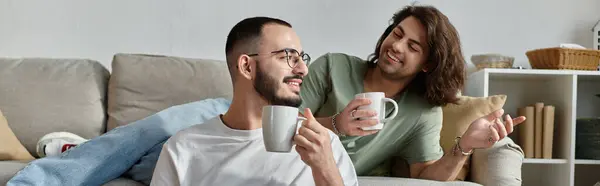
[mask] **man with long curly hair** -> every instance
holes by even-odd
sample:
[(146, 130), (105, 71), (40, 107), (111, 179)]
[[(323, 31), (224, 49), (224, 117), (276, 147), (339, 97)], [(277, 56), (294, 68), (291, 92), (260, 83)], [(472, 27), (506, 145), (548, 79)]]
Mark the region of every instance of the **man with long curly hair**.
[[(502, 109), (472, 122), (467, 130), (462, 136), (458, 136), (452, 152), (445, 155), (439, 143), (442, 124), (442, 111), (441, 107), (449, 103), (456, 103), (457, 97), (465, 82), (465, 66), (458, 33), (445, 15), (432, 6), (408, 6), (394, 14), (389, 26), (385, 30), (377, 43), (373, 54), (366, 60), (350, 55), (338, 53), (328, 53), (316, 59), (309, 69), (309, 73), (302, 86), (303, 106), (311, 109), (319, 119), (320, 123), (338, 134), (354, 163), (358, 176), (390, 175), (390, 168), (385, 162), (396, 155), (402, 158), (410, 165), (410, 177), (434, 180), (454, 180), (473, 149), (488, 148), (511, 133), (514, 126), (524, 121), (524, 117), (511, 118), (508, 114), (504, 117), (505, 123), (501, 123), (498, 119), (504, 114)], [(374, 110), (357, 109), (361, 106), (371, 104), (368, 99), (354, 97), (363, 92), (383, 92), (387, 98), (393, 99), (397, 102), (399, 110), (395, 117), (376, 130), (363, 130), (363, 128), (382, 124), (376, 119), (357, 119), (377, 116)], [(383, 114), (389, 117), (394, 108), (389, 104)]]

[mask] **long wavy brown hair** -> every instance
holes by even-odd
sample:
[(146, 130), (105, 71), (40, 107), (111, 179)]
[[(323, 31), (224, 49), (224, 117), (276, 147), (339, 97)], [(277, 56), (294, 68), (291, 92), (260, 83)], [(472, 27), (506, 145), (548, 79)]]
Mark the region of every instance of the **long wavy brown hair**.
[(430, 104), (437, 106), (443, 106), (449, 103), (456, 103), (458, 93), (464, 87), (466, 73), (465, 64), (458, 33), (454, 26), (450, 23), (449, 19), (437, 9), (431, 6), (408, 6), (395, 13), (391, 20), (391, 24), (386, 29), (379, 39), (373, 54), (368, 57), (369, 67), (375, 68), (378, 59), (381, 46), (385, 39), (401, 21), (410, 16), (415, 17), (425, 26), (428, 40), (427, 44), (430, 49), (426, 59), (427, 72), (420, 71), (416, 76), (414, 80), (410, 83), (409, 88), (423, 96)]

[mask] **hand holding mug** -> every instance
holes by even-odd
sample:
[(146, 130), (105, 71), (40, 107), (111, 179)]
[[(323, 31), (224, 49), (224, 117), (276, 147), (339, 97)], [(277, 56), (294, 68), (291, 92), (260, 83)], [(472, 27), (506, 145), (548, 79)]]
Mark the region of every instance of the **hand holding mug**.
[[(375, 125), (379, 123), (378, 119), (370, 118), (378, 115), (375, 109), (366, 109), (358, 110), (359, 107), (369, 105), (372, 101), (366, 98), (354, 98), (336, 117), (336, 129), (341, 133), (345, 135), (354, 136), (363, 136), (373, 134), (378, 131), (366, 131), (361, 129), (364, 127), (370, 127)], [(357, 118), (368, 118), (366, 119), (360, 120)]]
[(306, 108), (304, 114), (305, 118), (307, 119), (302, 125), (298, 131), (298, 134), (294, 136), (294, 141), (296, 144), (295, 148), (301, 157), (302, 161), (303, 161), (313, 169), (324, 169), (330, 167), (336, 167), (331, 145), (331, 139), (327, 128), (326, 128), (319, 123), (317, 121), (312, 114), (310, 109)]
[[(384, 93), (380, 92), (370, 92), (368, 93), (363, 93), (355, 95), (355, 99), (350, 102), (335, 118), (336, 122), (335, 127), (341, 134), (352, 136), (362, 136), (374, 134), (383, 128), (383, 123), (395, 117), (398, 111), (397, 103), (393, 100), (385, 97)], [(390, 117), (384, 117), (385, 109), (385, 102), (391, 102), (394, 106), (394, 111)]]

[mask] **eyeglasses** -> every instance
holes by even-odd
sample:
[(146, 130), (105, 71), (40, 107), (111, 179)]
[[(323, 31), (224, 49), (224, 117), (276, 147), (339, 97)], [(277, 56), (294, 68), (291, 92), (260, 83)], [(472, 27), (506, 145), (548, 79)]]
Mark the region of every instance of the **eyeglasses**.
[[(285, 52), (285, 58), (288, 64), (291, 68), (295, 68), (300, 62), (300, 61), (304, 62), (308, 67), (309, 64), (311, 59), (309, 55), (308, 54), (303, 52), (301, 53), (294, 49), (288, 48), (284, 48), (284, 49), (271, 52), (269, 53), (272, 54), (276, 54), (280, 53)], [(257, 56), (260, 54), (256, 53), (254, 54), (246, 54), (249, 56)]]

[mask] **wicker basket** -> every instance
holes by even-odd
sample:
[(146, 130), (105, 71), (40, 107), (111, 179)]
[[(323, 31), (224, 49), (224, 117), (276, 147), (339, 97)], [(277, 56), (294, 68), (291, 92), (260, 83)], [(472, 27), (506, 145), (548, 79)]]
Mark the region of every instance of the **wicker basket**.
[(600, 64), (600, 50), (580, 49), (560, 48), (556, 47), (554, 48), (546, 48), (533, 50), (526, 52), (528, 58), (532, 68), (537, 69), (559, 69), (580, 70), (584, 70), (597, 71)]
[(500, 61), (498, 62), (485, 62), (477, 63), (475, 66), (478, 68), (476, 69), (491, 68), (510, 68), (513, 66), (513, 62), (511, 61)]
[(509, 68), (513, 67), (514, 57), (499, 55), (501, 54), (479, 54), (477, 55), (472, 55), (471, 58), (472, 63), (476, 66), (478, 70), (485, 68)]

